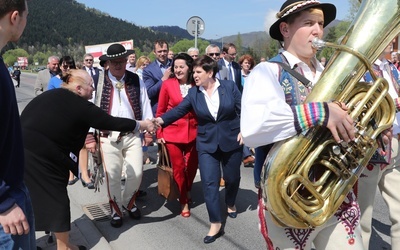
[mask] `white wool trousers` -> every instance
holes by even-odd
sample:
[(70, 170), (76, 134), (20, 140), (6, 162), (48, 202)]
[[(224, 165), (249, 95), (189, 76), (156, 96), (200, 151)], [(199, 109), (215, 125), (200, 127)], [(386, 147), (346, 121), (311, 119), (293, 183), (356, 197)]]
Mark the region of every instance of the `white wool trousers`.
[[(100, 138), (106, 176), (106, 181), (108, 188), (108, 195), (113, 212), (117, 212), (121, 217), (123, 209), (131, 209), (135, 204), (135, 197), (141, 183), (143, 174), (143, 160), (142, 143), (139, 132), (134, 133), (130, 133), (121, 137), (119, 142), (115, 141), (116, 136), (102, 137)], [(124, 187), (121, 186), (121, 175), (124, 167), (126, 172), (125, 171), (126, 178)], [(120, 133), (114, 131), (111, 133)]]
[(389, 218), (392, 224), (390, 229), (391, 237), (391, 249), (400, 249), (400, 187), (400, 164), (399, 143), (398, 138), (393, 138), (391, 146), (391, 161), (389, 165), (383, 168), (383, 167), (377, 164), (368, 166), (363, 172), (358, 182), (358, 199), (361, 212), (361, 220), (360, 222), (362, 230), (362, 235), (365, 249), (369, 249), (369, 245), (372, 229), (373, 205), (374, 205), (376, 189), (378, 188), (389, 210)]

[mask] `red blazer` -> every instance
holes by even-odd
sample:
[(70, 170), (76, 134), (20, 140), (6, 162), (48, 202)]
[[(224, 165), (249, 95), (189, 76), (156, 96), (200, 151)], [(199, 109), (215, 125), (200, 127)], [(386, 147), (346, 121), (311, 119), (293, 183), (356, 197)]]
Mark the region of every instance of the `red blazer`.
[[(181, 143), (187, 143), (191, 142), (196, 139), (197, 133), (197, 118), (193, 110), (184, 116), (168, 126), (164, 128), (160, 128), (157, 132), (157, 138), (164, 138), (166, 142)], [(183, 98), (180, 90), (179, 81), (175, 78), (170, 78), (162, 83), (158, 101), (158, 106), (156, 114), (156, 117), (159, 117), (168, 111), (177, 106), (182, 102)]]

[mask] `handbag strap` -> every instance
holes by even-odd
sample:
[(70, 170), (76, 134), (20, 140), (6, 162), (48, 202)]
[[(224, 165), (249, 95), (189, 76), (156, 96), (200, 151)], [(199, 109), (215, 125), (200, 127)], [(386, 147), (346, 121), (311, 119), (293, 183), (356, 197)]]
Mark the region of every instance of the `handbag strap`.
[(160, 145), (159, 153), (159, 166), (166, 166), (171, 167), (170, 162), (170, 161), (167, 149), (164, 142), (163, 144), (162, 142), (158, 144)]
[(290, 74), (302, 83), (305, 87), (308, 87), (312, 85), (312, 82), (310, 81), (298, 72), (291, 68), (290, 67), (290, 66), (283, 62), (273, 61), (269, 61), (275, 63), (277, 63), (278, 64)]

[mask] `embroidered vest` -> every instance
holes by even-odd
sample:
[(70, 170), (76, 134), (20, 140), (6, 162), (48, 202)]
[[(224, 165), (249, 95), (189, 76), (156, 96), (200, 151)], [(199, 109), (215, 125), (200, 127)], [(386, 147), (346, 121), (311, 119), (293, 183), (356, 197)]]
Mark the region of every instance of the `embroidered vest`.
[[(400, 84), (399, 73), (395, 65), (389, 62), (390, 72), (387, 72), (390, 76), (395, 89), (396, 89), (396, 93), (400, 96)], [(383, 73), (379, 66), (375, 64), (373, 64), (372, 67), (375, 75), (376, 75), (379, 77), (383, 77)], [(372, 82), (372, 78), (370, 72), (367, 72), (364, 77), (364, 80), (367, 82)]]
[[(288, 72), (280, 66), (279, 67), (280, 71), (279, 72), (279, 81), (283, 89), (285, 95), (286, 103), (292, 106), (302, 104), (305, 100), (308, 94), (309, 94), (309, 90), (305, 87), (303, 83), (298, 80), (294, 77)], [(276, 56), (270, 59), (269, 61), (272, 62), (282, 62), (288, 64), (289, 64), (284, 56), (281, 53)]]
[[(135, 116), (135, 120), (142, 120), (142, 111), (140, 99), (140, 83), (138, 75), (129, 71), (125, 71), (125, 78), (124, 76), (125, 85), (124, 89), (126, 93)], [(104, 85), (102, 91), (100, 103), (100, 108), (107, 112), (109, 115), (111, 112), (112, 102), (113, 102), (112, 98), (114, 89), (112, 83), (112, 82), (108, 76), (108, 69), (104, 74)]]

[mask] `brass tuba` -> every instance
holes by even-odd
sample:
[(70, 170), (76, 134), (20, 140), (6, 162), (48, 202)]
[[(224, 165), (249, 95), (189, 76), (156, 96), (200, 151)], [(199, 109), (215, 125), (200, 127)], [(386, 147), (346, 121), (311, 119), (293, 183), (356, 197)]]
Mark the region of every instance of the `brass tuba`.
[[(381, 132), (391, 127), (394, 120), (395, 111), (393, 99), (387, 93), (389, 88), (388, 83), (385, 79), (377, 78), (371, 68), (372, 64), (392, 40), (400, 31), (400, 0), (367, 0), (362, 2), (356, 17), (350, 26), (340, 45), (315, 41), (316, 46), (322, 45), (331, 46), (337, 49), (306, 102), (319, 102), (335, 100), (346, 103), (349, 108), (349, 114), (355, 122), (356, 141), (348, 143), (336, 143), (329, 130), (323, 127), (316, 127), (289, 139), (276, 143), (268, 155), (262, 175), (262, 183), (263, 195), (268, 210), (277, 224), (281, 226), (297, 228), (310, 228), (322, 225), (333, 215), (344, 200), (378, 147), (377, 140)], [(376, 82), (370, 84), (359, 82), (368, 69)]]

